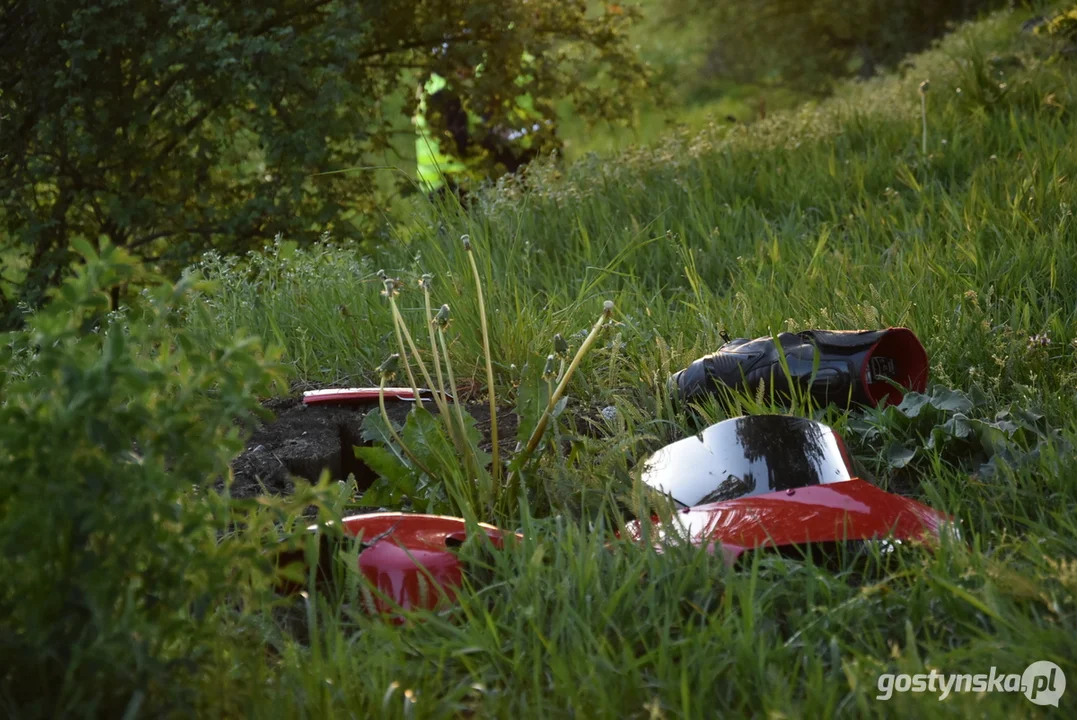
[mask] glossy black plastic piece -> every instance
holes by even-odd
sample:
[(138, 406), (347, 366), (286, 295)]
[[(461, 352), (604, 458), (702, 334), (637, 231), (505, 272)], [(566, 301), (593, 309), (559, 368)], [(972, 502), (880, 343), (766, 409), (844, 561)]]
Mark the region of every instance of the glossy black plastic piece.
[[(670, 390), (676, 399), (686, 402), (697, 401), (709, 395), (718, 395), (723, 387), (756, 392), (762, 383), (773, 397), (785, 399), (790, 395), (789, 377), (798, 388), (810, 394), (820, 407), (833, 403), (845, 408), (849, 403), (876, 406), (885, 399), (891, 404), (899, 404), (906, 390), (925, 391), (928, 377), (928, 360), (924, 348), (914, 333), (906, 328), (891, 328), (886, 330), (866, 331), (811, 330), (798, 333), (782, 333), (777, 338), (735, 339), (722, 346), (717, 352), (699, 359), (670, 378)], [(788, 379), (781, 363), (782, 354), (789, 371)]]

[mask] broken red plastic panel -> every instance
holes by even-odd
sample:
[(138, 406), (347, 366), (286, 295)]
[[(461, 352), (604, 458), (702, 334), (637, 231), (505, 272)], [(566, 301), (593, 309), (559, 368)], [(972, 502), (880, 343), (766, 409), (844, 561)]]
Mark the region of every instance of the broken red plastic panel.
[[(853, 477), (849, 457), (841, 438), (832, 429), (820, 423), (790, 416), (765, 415), (730, 419), (707, 428), (698, 435), (667, 445), (648, 459), (644, 465), (643, 482), (674, 499), (680, 507), (668, 523), (659, 523), (649, 535), (660, 543), (675, 537), (708, 547), (717, 545), (731, 564), (748, 549), (880, 539), (935, 541), (951, 518), (914, 500), (886, 492), (865, 480)], [(630, 536), (642, 540), (645, 531), (637, 521), (628, 525)]]
[[(462, 581), (461, 565), (455, 551), (467, 538), (467, 525), (463, 519), (443, 516), (395, 513), (380, 513), (346, 518), (341, 523), (349, 536), (361, 537), (363, 548), (359, 555), (359, 566), (364, 575), (383, 597), (374, 596), (373, 600), (376, 612), (388, 612), (398, 609), (435, 609), (443, 602), (452, 601)], [(503, 532), (496, 527), (480, 523), (479, 527), (497, 548), (502, 546)]]
[[(460, 518), (419, 514), (386, 512), (347, 517), (342, 520), (341, 528), (346, 536), (358, 538), (361, 544), (358, 556), (358, 567), (374, 589), (366, 609), (374, 613), (388, 613), (414, 609), (435, 609), (455, 599), (455, 591), (462, 583), (462, 568), (455, 551), (468, 538), (466, 522)], [(327, 542), (320, 550), (319, 582), (332, 576), (333, 550)], [(502, 547), (504, 532), (492, 526), (479, 522), (478, 527), (498, 548)], [(291, 551), (282, 555), (278, 561), (282, 565), (303, 560), (303, 551)], [(278, 589), (289, 594), (300, 592), (301, 587), (290, 583)], [(312, 526), (309, 530), (317, 532), (318, 526)]]
[[(317, 390), (304, 392), (303, 397), (303, 402), (308, 405), (321, 404), (350, 404), (374, 402), (378, 401), (380, 390), (376, 387), (364, 387), (362, 388), (345, 388)], [(387, 399), (415, 401), (415, 394), (412, 388), (404, 387), (385, 387), (384, 394)], [(420, 388), (419, 393), (423, 399), (432, 398), (433, 394), (429, 389)]]

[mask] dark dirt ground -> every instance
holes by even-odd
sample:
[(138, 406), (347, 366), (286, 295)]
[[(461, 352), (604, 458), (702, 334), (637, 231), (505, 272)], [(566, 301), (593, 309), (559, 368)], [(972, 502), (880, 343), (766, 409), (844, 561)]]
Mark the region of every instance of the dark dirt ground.
[[(290, 395), (267, 400), (262, 405), (274, 415), (271, 419), (256, 424), (244, 450), (232, 463), (234, 480), (231, 491), (232, 497), (245, 498), (265, 494), (292, 494), (296, 477), (316, 482), (326, 468), (334, 479), (342, 480), (354, 474), (359, 490), (366, 490), (376, 479), (377, 475), (354, 455), (353, 447), (368, 444), (362, 441), (361, 427), (367, 412), (379, 412), (377, 402), (303, 405), (301, 391)], [(499, 445), (504, 453), (511, 452), (515, 445), (518, 420), (508, 407), (498, 411)], [(488, 405), (480, 402), (465, 402), (464, 407), (475, 419), (484, 437), (485, 449), (490, 450), (490, 415)], [(387, 412), (396, 425), (402, 425), (414, 402), (386, 399)], [(430, 400), (424, 402), (424, 407), (436, 414), (437, 406)]]

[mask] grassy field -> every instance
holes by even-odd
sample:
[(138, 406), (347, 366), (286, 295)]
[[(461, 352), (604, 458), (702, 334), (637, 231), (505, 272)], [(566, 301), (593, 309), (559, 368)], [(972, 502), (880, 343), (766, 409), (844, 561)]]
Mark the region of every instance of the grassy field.
[[(616, 317), (571, 383), (567, 417), (610, 404), (622, 411), (600, 439), (570, 437), (568, 453), (548, 452), (526, 482), (522, 504), (483, 518), (525, 533), (519, 547), (489, 557), (468, 549), (475, 575), (458, 608), (395, 625), (363, 617), (346, 597), (308, 604), (309, 643), (269, 628), (277, 653), (245, 695), (229, 687), (235, 711), (267, 717), (711, 717), (728, 714), (785, 717), (848, 715), (984, 716), (1074, 712), (1074, 691), (1063, 696), (1059, 709), (1036, 707), (1018, 693), (899, 694), (877, 701), (877, 677), (886, 672), (1020, 673), (1034, 660), (1052, 660), (1077, 681), (1077, 473), (1072, 454), (1077, 435), (1077, 167), (1077, 74), (1072, 63), (1055, 60), (1048, 40), (1019, 33), (1024, 15), (1005, 13), (961, 29), (896, 75), (846, 86), (834, 99), (746, 126), (709, 125), (699, 133), (674, 133), (655, 146), (538, 170), (527, 187), (504, 184), (468, 212), (435, 207), (377, 258), (362, 258), (343, 245), (298, 251), (283, 241), (243, 263), (207, 257), (202, 270), (222, 284), (205, 302), (211, 319), (190, 328), (202, 338), (228, 337), (242, 327), (282, 346), (294, 382), (377, 383), (376, 367), (396, 346), (378, 269), (406, 281), (397, 301), (413, 329), (425, 322), (419, 275), (433, 274), (433, 301), (452, 305), (451, 352), (459, 384), (486, 388), (477, 300), (461, 235), (471, 237), (483, 279), (497, 391), (506, 409), (560, 332), (575, 348), (609, 299)], [(843, 556), (832, 566), (765, 556), (734, 572), (706, 553), (676, 547), (663, 553), (613, 540), (616, 520), (635, 495), (631, 469), (648, 453), (695, 428), (693, 419), (671, 411), (661, 390), (668, 373), (721, 345), (720, 331), (744, 337), (812, 327), (871, 328), (893, 325), (914, 328), (929, 352), (936, 405), (931, 417), (905, 418), (895, 411), (821, 414), (845, 434), (872, 478), (950, 513), (961, 523), (962, 542), (885, 557)], [(927, 79), (925, 152), (918, 85)], [(712, 420), (736, 410), (715, 407)]]
[[(674, 128), (695, 132), (712, 123), (749, 122), (760, 117), (760, 102), (770, 112), (794, 106), (811, 98), (809, 94), (785, 88), (766, 88), (738, 84), (727, 79), (713, 77), (706, 69), (706, 56), (713, 38), (707, 24), (689, 20), (674, 21), (664, 0), (642, 0), (636, 4), (642, 9), (643, 18), (633, 31), (633, 40), (637, 43), (641, 56), (654, 73), (651, 98), (638, 108), (626, 127), (615, 127), (607, 123), (590, 128), (567, 103), (559, 107), (561, 120), (559, 132), (564, 140), (563, 156), (570, 161), (577, 161), (591, 152), (608, 153), (659, 141)], [(605, 3), (591, 2), (596, 9)]]

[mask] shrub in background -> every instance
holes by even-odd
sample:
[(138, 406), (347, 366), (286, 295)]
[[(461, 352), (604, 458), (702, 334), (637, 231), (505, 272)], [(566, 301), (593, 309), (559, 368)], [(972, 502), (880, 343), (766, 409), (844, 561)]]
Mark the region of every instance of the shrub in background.
[(9, 371), (0, 376), (0, 641), (0, 713), (6, 717), (80, 715), (110, 717), (191, 712), (195, 683), (203, 681), (221, 659), (221, 608), (238, 608), (264, 566), (255, 545), (236, 538), (221, 543), (222, 532), (234, 518), (229, 503), (209, 489), (242, 445), (235, 419), (257, 408), (255, 391), (274, 379), (255, 341), (245, 338), (199, 346), (174, 329), (183, 295), (198, 284), (190, 278), (173, 285), (143, 276), (149, 287), (134, 310), (110, 314), (106, 289), (144, 273), (126, 252), (106, 246), (98, 256), (85, 242), (78, 246), (85, 260), (44, 310), (31, 318), (27, 332), (3, 337), (0, 363)]
[[(624, 116), (647, 74), (627, 35), (635, 13), (590, 14), (586, 3), (555, 0), (387, 0), (376, 2), (269, 0), (246, 4), (219, 0), (52, 0), (0, 2), (0, 262), (0, 327), (21, 323), (20, 302), (37, 308), (46, 289), (60, 283), (72, 259), (70, 239), (104, 237), (141, 258), (174, 272), (208, 249), (234, 253), (256, 247), (278, 231), (300, 241), (313, 241), (326, 231), (351, 239), (385, 229), (382, 219), (398, 181), (406, 189), (413, 183), (401, 173), (376, 174), (370, 166), (397, 165), (414, 174), (414, 131), (410, 123), (417, 85), (433, 71), (453, 79), (467, 106), (488, 127), (516, 127), (513, 105), (502, 100), (519, 95), (524, 50), (534, 56), (526, 89), (538, 114), (556, 126), (555, 101), (571, 98), (582, 116), (609, 120)], [(431, 117), (433, 133), (448, 132), (444, 122)], [(481, 174), (496, 172), (495, 162), (481, 162)], [(457, 76), (482, 64), (465, 83)]]

